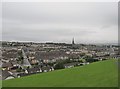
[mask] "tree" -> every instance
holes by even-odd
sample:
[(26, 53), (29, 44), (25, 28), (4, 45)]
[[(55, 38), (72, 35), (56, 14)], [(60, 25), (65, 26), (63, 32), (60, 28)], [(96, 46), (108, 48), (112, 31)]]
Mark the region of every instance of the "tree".
[(55, 69), (64, 69), (64, 66), (62, 62), (61, 63), (57, 63), (54, 68)]
[(79, 62), (84, 63), (87, 61), (84, 59), (80, 59)]

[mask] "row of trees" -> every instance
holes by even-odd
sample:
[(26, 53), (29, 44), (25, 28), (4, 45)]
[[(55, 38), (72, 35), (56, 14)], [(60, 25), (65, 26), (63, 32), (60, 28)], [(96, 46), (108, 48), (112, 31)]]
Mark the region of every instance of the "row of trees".
[(64, 60), (57, 63), (56, 64), (54, 67), (54, 69), (64, 69), (64, 64), (76, 62), (81, 62), (82, 63), (87, 61), (84, 59), (79, 59), (78, 61), (74, 60), (66, 59), (68, 60)]

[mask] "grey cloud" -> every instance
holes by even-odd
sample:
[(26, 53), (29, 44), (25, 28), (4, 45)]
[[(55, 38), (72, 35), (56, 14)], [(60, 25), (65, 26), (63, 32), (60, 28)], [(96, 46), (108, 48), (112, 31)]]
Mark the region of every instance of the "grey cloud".
[[(86, 2), (87, 3), (76, 2), (72, 3), (68, 2), (58, 2), (60, 3), (52, 2), (41, 2), (37, 3), (21, 2), (18, 3), (14, 2), (10, 3), (8, 2), (4, 2), (2, 8), (3, 6), (3, 40), (22, 40), (41, 41), (39, 42), (46, 41), (57, 41), (70, 42), (70, 40), (74, 37), (75, 37), (77, 42), (90, 42), (94, 41), (99, 42), (117, 42), (117, 35), (116, 35), (118, 30), (117, 27), (117, 18), (118, 20), (117, 11), (117, 1), (116, 3), (112, 2), (102, 2), (98, 3)], [(111, 35), (115, 37), (111, 38)]]

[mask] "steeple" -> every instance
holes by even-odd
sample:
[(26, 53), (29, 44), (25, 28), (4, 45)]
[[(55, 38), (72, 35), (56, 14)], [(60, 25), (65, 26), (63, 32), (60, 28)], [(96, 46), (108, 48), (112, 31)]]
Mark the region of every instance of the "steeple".
[(72, 44), (76, 44), (74, 42), (74, 37), (72, 40)]

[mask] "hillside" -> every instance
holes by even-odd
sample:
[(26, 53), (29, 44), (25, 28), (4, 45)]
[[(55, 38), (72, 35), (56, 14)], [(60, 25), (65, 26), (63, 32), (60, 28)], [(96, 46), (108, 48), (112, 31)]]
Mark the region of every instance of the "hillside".
[(58, 70), (50, 72), (38, 74), (33, 75), (20, 78), (8, 80), (3, 81), (3, 87), (117, 87), (118, 76), (117, 69), (117, 61), (116, 61), (112, 59), (110, 60), (108, 60), (99, 62), (95, 62), (88, 65), (72, 68), (68, 69)]

